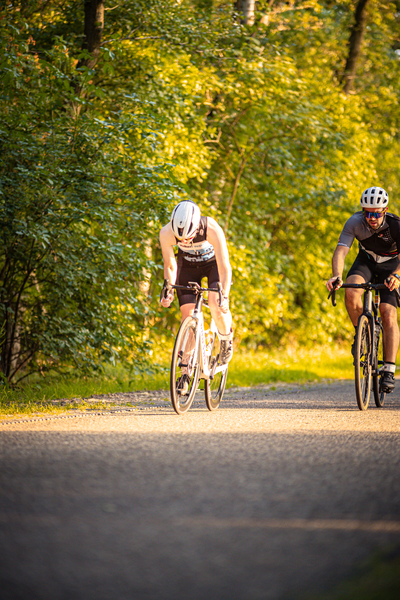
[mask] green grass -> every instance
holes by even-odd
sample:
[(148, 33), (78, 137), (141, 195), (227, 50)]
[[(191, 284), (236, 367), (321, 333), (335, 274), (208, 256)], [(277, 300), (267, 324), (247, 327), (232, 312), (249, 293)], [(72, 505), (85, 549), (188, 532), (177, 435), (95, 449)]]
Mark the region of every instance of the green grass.
[(356, 573), (350, 578), (345, 581), (341, 582), (332, 590), (322, 594), (302, 596), (301, 600), (398, 600), (400, 597), (400, 549), (396, 548), (388, 554), (377, 555), (359, 567)]
[(253, 386), (281, 382), (299, 384), (311, 382), (316, 382), (326, 379), (351, 379), (354, 375), (352, 360), (349, 349), (319, 348), (311, 350), (289, 348), (275, 353), (258, 352), (254, 353), (239, 353), (235, 355), (229, 367), (228, 386)]
[[(107, 366), (103, 375), (95, 377), (79, 376), (73, 371), (67, 376), (50, 376), (46, 378), (35, 378), (17, 390), (0, 388), (0, 417), (23, 414), (28, 415), (47, 412), (60, 412), (74, 408), (85, 408), (89, 406), (82, 399), (95, 395), (146, 390), (169, 389), (169, 353), (156, 353), (163, 369), (155, 375), (132, 376), (126, 368)], [(329, 379), (349, 379), (353, 377), (353, 371), (351, 357), (348, 349), (320, 348), (309, 350), (289, 348), (278, 352), (237, 352), (230, 363), (228, 379), (228, 386), (248, 387), (283, 382), (294, 384), (301, 384)], [(66, 399), (63, 406), (52, 404), (55, 399)], [(104, 408), (101, 400), (96, 404), (90, 403), (90, 408)]]

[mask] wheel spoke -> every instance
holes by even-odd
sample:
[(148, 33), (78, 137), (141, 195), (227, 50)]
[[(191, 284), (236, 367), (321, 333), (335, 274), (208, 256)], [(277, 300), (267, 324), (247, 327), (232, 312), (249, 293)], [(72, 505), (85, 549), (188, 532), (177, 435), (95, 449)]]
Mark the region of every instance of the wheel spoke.
[(174, 410), (179, 414), (186, 412), (190, 407), (194, 399), (198, 384), (199, 375), (198, 354), (196, 346), (196, 332), (197, 324), (195, 320), (188, 316), (181, 324), (176, 340), (172, 356), (170, 379), (170, 390), (171, 400)]
[(357, 402), (360, 410), (366, 410), (368, 407), (371, 388), (371, 377), (372, 373), (371, 356), (372, 349), (371, 344), (370, 326), (368, 319), (365, 315), (361, 315), (357, 327), (355, 339), (355, 347), (354, 351), (355, 355), (355, 383)]
[(375, 403), (378, 408), (383, 407), (385, 399), (386, 393), (380, 390), (380, 384), (382, 376), (380, 369), (382, 369), (384, 363), (384, 359), (383, 336), (382, 327), (380, 318), (379, 317), (378, 322), (379, 327), (377, 326), (375, 330), (376, 335), (375, 352), (375, 358), (373, 376), (373, 388)]
[[(207, 406), (210, 411), (216, 410), (220, 403), (224, 393), (227, 377), (228, 366), (226, 369), (217, 372), (212, 379), (206, 380), (204, 388), (205, 392), (205, 398)], [(209, 368), (211, 373), (218, 362), (220, 347), (220, 342), (217, 335), (215, 333), (211, 345), (211, 354), (209, 360)]]

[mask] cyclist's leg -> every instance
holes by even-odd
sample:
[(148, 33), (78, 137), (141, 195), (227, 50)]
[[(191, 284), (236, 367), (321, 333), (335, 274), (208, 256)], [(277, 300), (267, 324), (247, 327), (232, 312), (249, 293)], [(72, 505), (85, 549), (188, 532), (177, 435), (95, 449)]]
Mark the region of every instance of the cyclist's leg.
[[(362, 254), (359, 253), (348, 273), (347, 278), (345, 283), (354, 283), (358, 284), (372, 281), (373, 275), (372, 266), (369, 264), (370, 260)], [(347, 311), (354, 327), (356, 327), (363, 310), (363, 303), (362, 301), (363, 289), (357, 289), (347, 288), (345, 291), (345, 303)]]
[(232, 329), (232, 316), (230, 310), (226, 313), (222, 313), (219, 304), (219, 297), (218, 293), (214, 293), (210, 292), (208, 300), (209, 305), (212, 317), (217, 327), (218, 331), (221, 335), (228, 335)]
[(397, 307), (394, 306), (385, 302), (381, 302), (380, 307), (380, 311), (382, 319), (383, 331), (383, 338), (385, 350), (385, 357), (387, 362), (395, 364), (399, 343), (400, 336), (397, 318)]
[[(191, 331), (186, 342), (181, 361), (181, 370), (182, 376), (178, 382), (177, 385), (183, 394), (186, 392), (191, 374), (191, 360), (195, 347), (195, 337)], [(192, 315), (194, 311), (196, 298), (195, 294), (188, 293), (186, 290), (177, 290), (177, 294), (180, 306), (181, 314), (181, 323), (188, 317)], [(201, 282), (201, 277), (199, 281), (197, 269), (183, 266), (181, 262), (178, 262), (177, 285), (187, 286), (189, 282)]]
[[(187, 286), (189, 282), (194, 282), (201, 283), (201, 277), (199, 277), (198, 269), (183, 264), (183, 259), (178, 258), (177, 285)], [(192, 315), (195, 307), (196, 295), (185, 290), (179, 290), (178, 288), (177, 293), (178, 299), (181, 311), (182, 321), (188, 316)]]
[[(195, 345), (195, 340), (194, 336), (191, 332), (186, 344), (185, 345), (184, 353), (182, 357), (182, 374), (187, 374), (188, 372), (187, 368), (183, 365), (190, 365), (190, 359), (193, 353)], [(181, 311), (182, 323), (185, 318), (192, 315), (196, 304), (191, 303), (181, 305)]]
[[(212, 317), (218, 329), (218, 336), (220, 340), (220, 355), (219, 362), (222, 364), (226, 364), (231, 360), (233, 353), (233, 340), (232, 317), (230, 310), (226, 313), (223, 313), (219, 305), (219, 293), (210, 292), (209, 295), (208, 302)], [(217, 284), (219, 281), (219, 275), (217, 266), (215, 262), (210, 268), (208, 275), (208, 287), (217, 289)]]
[[(385, 350), (385, 359), (390, 363), (395, 363), (397, 353), (399, 345), (399, 329), (397, 319), (397, 301), (396, 292), (386, 288), (380, 291), (380, 311), (382, 319), (383, 331), (383, 338)], [(399, 262), (397, 258), (376, 264), (375, 270), (378, 282), (383, 283), (390, 274), (397, 269)]]
[[(355, 328), (363, 311), (363, 302), (362, 300), (363, 290), (359, 289), (345, 288), (345, 305), (351, 321)], [(360, 275), (352, 275), (346, 278), (346, 283), (362, 284), (366, 282), (365, 278)]]
[[(383, 377), (381, 383), (383, 391), (388, 392), (394, 391), (395, 383), (394, 375), (396, 368), (396, 358), (400, 340), (399, 328), (397, 318), (397, 302), (396, 293), (388, 289), (380, 290), (381, 303), (380, 304), (380, 312), (382, 320), (383, 332), (383, 340), (385, 359), (383, 370)], [(398, 267), (398, 258), (381, 263), (377, 267), (378, 282), (383, 283), (388, 276)]]
[[(219, 304), (219, 296), (218, 292), (209, 292), (208, 302), (212, 316), (220, 334), (227, 335), (230, 333), (232, 326), (232, 316), (230, 310), (226, 313), (222, 313)], [(219, 280), (218, 268), (216, 262), (211, 265), (207, 274), (208, 282), (208, 287), (217, 289), (217, 284)]]
[(181, 314), (181, 321), (182, 321), (187, 317), (192, 315), (194, 311), (195, 307), (195, 303), (189, 302), (187, 304), (183, 304), (180, 306)]
[(397, 303), (395, 307), (387, 302), (381, 302), (380, 307), (380, 311), (382, 319), (383, 333), (383, 342), (385, 358), (384, 357), (383, 376), (381, 381), (382, 391), (389, 393), (392, 392), (395, 386), (395, 382), (396, 358), (399, 345), (399, 329), (397, 319)]

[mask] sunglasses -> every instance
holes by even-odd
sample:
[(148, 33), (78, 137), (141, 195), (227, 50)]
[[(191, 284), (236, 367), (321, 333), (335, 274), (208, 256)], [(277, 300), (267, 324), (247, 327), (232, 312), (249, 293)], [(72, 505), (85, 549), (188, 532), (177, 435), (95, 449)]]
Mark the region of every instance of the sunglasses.
[(378, 219), (382, 217), (386, 213), (382, 212), (372, 212), (364, 210), (364, 214), (367, 219), (375, 218)]

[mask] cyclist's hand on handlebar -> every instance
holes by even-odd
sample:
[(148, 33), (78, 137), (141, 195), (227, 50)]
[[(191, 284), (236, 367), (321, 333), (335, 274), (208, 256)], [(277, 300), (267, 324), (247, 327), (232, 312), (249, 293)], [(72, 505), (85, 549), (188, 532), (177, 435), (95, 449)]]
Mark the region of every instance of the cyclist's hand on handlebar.
[(335, 276), (336, 277), (331, 277), (326, 283), (326, 285), (328, 289), (330, 292), (334, 289), (336, 290), (340, 288), (343, 284), (343, 280), (339, 277)]
[(167, 308), (170, 306), (174, 299), (174, 295), (173, 291), (169, 291), (171, 292), (168, 292), (166, 297), (162, 297), (160, 301), (160, 302), (163, 307)]
[(218, 300), (218, 302), (222, 313), (225, 314), (229, 311), (229, 297), (225, 296), (222, 296), (222, 300), (221, 304)]
[(160, 302), (163, 307), (168, 308), (171, 304), (174, 298), (174, 291), (168, 279), (166, 279), (165, 278), (163, 287), (161, 291), (160, 298)]
[(385, 284), (389, 289), (391, 291), (399, 289), (400, 283), (400, 281), (393, 275), (389, 275), (387, 279), (384, 282)]

